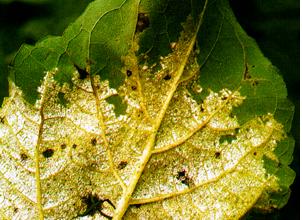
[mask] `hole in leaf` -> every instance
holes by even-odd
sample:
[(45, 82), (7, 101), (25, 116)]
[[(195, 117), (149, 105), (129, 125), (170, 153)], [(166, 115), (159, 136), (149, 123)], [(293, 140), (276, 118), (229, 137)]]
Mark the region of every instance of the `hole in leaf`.
[(177, 172), (176, 178), (183, 184), (187, 185), (188, 187), (193, 184), (193, 182), (191, 178), (187, 175), (187, 171), (183, 169), (183, 170)]
[(136, 32), (141, 32), (147, 28), (148, 28), (150, 23), (148, 15), (145, 13), (140, 13), (139, 12), (138, 17), (136, 28)]
[(132, 74), (132, 71), (131, 70), (127, 70), (126, 73), (129, 78)]
[(220, 137), (219, 142), (221, 144), (225, 142), (230, 143), (235, 140), (236, 140), (236, 136), (232, 135), (224, 135)]
[(64, 96), (65, 94), (61, 92), (58, 93), (59, 104), (60, 104), (65, 107), (66, 107), (67, 103), (67, 101)]
[(124, 169), (128, 164), (128, 162), (126, 161), (121, 161), (118, 165), (117, 169), (118, 168), (120, 170)]
[(46, 150), (42, 152), (42, 155), (46, 158), (52, 157), (54, 153), (54, 150), (50, 148), (48, 149), (46, 149)]
[(186, 175), (186, 171), (184, 170), (180, 171), (178, 171), (176, 178), (179, 180), (185, 176)]
[(83, 79), (82, 80), (87, 78), (89, 74), (86, 70), (80, 68), (78, 65), (74, 64), (74, 66), (77, 70), (80, 76), (79, 75), (79, 79)]

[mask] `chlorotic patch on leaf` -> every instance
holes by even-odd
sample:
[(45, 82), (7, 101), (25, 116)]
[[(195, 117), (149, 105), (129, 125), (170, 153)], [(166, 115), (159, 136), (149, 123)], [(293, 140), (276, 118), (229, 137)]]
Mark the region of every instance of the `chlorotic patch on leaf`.
[[(110, 72), (103, 74), (91, 74), (89, 61), (85, 69), (86, 76), (82, 77), (80, 68), (74, 68), (69, 80), (60, 83), (63, 71), (60, 66), (45, 71), (38, 90), (37, 99), (33, 105), (26, 99), (22, 87), (12, 80), (10, 84), (10, 96), (5, 99), (0, 114), (0, 216), (4, 219), (214, 219), (239, 219), (254, 207), (263, 210), (278, 208), (276, 201), (271, 203), (269, 195), (286, 193), (294, 175), (288, 167), (289, 161), (281, 157), (280, 143), (288, 141), (286, 130), (282, 124), (275, 119), (276, 112), (267, 112), (251, 116), (243, 122), (237, 118), (238, 110), (251, 96), (241, 86), (231, 89), (224, 87), (217, 89), (202, 86), (203, 74), (200, 59), (200, 49), (196, 44), (208, 7), (212, 7), (213, 1), (205, 1), (198, 20), (189, 14), (186, 21), (181, 24), (182, 29), (177, 41), (170, 43), (171, 51), (166, 55), (162, 55), (154, 65), (144, 61), (148, 55), (142, 57), (138, 54), (141, 36), (152, 26), (152, 18), (146, 28), (137, 32), (126, 55), (121, 55), (120, 60), (125, 64), (119, 71), (124, 74), (123, 84), (112, 87)], [(278, 162), (288, 169), (273, 168)], [(148, 9), (148, 4), (144, 2), (144, 9)], [(114, 71), (111, 62), (109, 70)], [(283, 180), (288, 174), (288, 181)], [(146, 12), (144, 16), (151, 14)]]

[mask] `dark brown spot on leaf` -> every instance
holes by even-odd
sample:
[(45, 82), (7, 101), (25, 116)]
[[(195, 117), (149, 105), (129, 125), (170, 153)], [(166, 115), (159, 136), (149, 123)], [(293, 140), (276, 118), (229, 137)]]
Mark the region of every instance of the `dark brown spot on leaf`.
[(220, 158), (221, 154), (220, 152), (215, 152), (215, 158), (218, 159)]
[(249, 64), (245, 63), (244, 79), (245, 80), (251, 79), (251, 75), (249, 74), (249, 70), (248, 65)]
[(131, 89), (135, 91), (137, 88), (136, 86), (131, 86)]
[(97, 143), (97, 142), (96, 138), (92, 138), (91, 141), (91, 143), (94, 147)]
[(45, 150), (42, 152), (42, 155), (46, 158), (52, 157), (54, 153), (54, 150), (50, 148)]
[(24, 161), (28, 159), (28, 155), (24, 153), (21, 153), (20, 155), (21, 161)]
[(75, 145), (74, 143), (72, 146), (73, 149), (76, 149), (77, 147), (76, 143)]
[(166, 80), (170, 80), (171, 79), (171, 75), (169, 74), (168, 74), (162, 79)]
[(256, 86), (260, 83), (259, 82), (258, 80), (254, 80), (252, 83), (252, 86)]
[(256, 150), (253, 154), (255, 157), (257, 154)]
[(132, 71), (131, 70), (127, 70), (126, 73), (129, 78), (132, 74)]
[(62, 145), (60, 146), (62, 150), (66, 148), (67, 147), (65, 143), (62, 143), (64, 144), (60, 144)]
[(124, 169), (128, 164), (128, 162), (126, 161), (121, 161), (118, 165), (117, 169), (118, 168), (120, 170)]

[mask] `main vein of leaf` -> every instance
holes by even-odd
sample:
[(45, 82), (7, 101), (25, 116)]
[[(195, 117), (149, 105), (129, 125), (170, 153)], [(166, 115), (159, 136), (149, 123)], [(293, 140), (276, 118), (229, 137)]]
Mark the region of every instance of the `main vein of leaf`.
[(204, 14), (208, 4), (208, 0), (206, 0), (202, 11), (200, 16), (199, 21), (194, 34), (188, 46), (186, 53), (184, 54), (184, 58), (179, 67), (177, 71), (173, 80), (171, 88), (167, 96), (166, 100), (157, 117), (154, 123), (153, 127), (153, 131), (149, 138), (140, 160), (136, 169), (132, 175), (127, 188), (124, 191), (122, 196), (118, 204), (113, 217), (113, 220), (121, 220), (126, 211), (129, 205), (129, 202), (139, 180), (152, 154), (153, 149), (155, 144), (157, 132), (165, 115), (166, 111), (175, 92), (179, 84), (180, 79), (183, 73), (193, 48), (196, 41), (196, 38), (203, 20)]
[[(185, 194), (189, 193), (201, 187), (209, 184), (214, 183), (220, 180), (228, 174), (234, 172), (240, 162), (244, 160), (244, 158), (251, 154), (254, 150), (263, 146), (269, 142), (272, 136), (275, 129), (276, 128), (272, 127), (269, 134), (265, 140), (261, 143), (253, 147), (248, 151), (238, 160), (237, 164), (232, 167), (228, 170), (227, 170), (216, 177), (207, 181), (195, 185), (194, 187), (188, 188), (184, 190), (166, 194), (164, 194), (150, 198), (144, 199), (131, 199), (130, 202), (131, 205), (144, 204), (148, 203), (161, 201), (166, 199)], [(257, 177), (258, 176), (254, 177), (257, 178)]]
[(44, 90), (41, 95), (41, 105), (39, 111), (40, 118), (41, 122), (39, 126), (38, 137), (37, 143), (35, 149), (35, 168), (36, 190), (37, 206), (39, 219), (42, 220), (44, 219), (44, 215), (42, 201), (42, 190), (41, 186), (40, 167), (40, 159), (39, 161), (40, 155), (40, 151), (39, 149), (42, 142), (42, 137), (44, 124), (45, 120), (44, 111), (44, 104), (46, 101), (46, 94), (44, 93), (47, 93), (48, 87), (47, 82), (48, 84), (48, 78), (52, 76), (50, 75), (53, 73), (47, 72), (45, 78), (47, 78), (43, 81), (47, 83), (44, 85)]

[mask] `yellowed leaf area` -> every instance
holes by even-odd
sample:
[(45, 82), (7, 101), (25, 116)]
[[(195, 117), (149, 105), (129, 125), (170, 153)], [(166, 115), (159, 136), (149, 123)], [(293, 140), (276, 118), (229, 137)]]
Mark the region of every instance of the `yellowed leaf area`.
[[(242, 125), (238, 123), (236, 116), (231, 114), (233, 108), (239, 106), (244, 100), (239, 91), (222, 90), (216, 92), (210, 91), (201, 104), (194, 100), (189, 88), (198, 93), (205, 92), (196, 82), (200, 74), (193, 49), (196, 35), (185, 29), (170, 55), (161, 58), (159, 70), (152, 67), (138, 65), (134, 55), (125, 56), (125, 84), (118, 89), (110, 88), (109, 82), (97, 76), (81, 79), (76, 71), (72, 80), (72, 85), (59, 85), (54, 79), (57, 69), (47, 72), (39, 89), (40, 97), (35, 106), (30, 105), (24, 101), (21, 91), (11, 82), (10, 89), (10, 97), (5, 100), (0, 113), (1, 118), (0, 131), (0, 219), (112, 219), (212, 219), (238, 219), (253, 207), (264, 191), (278, 191), (277, 178), (266, 173), (263, 160), (264, 155), (275, 160), (273, 152), (278, 141), (283, 138), (282, 126), (269, 114), (255, 118)], [(116, 115), (113, 109), (119, 107), (108, 103), (108, 97), (120, 96), (127, 106), (126, 113), (122, 115)], [(65, 106), (61, 102), (62, 97), (66, 102)]]

